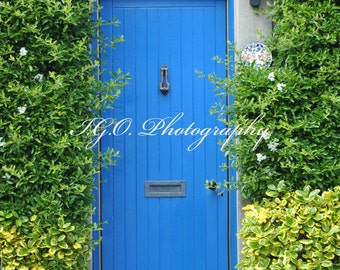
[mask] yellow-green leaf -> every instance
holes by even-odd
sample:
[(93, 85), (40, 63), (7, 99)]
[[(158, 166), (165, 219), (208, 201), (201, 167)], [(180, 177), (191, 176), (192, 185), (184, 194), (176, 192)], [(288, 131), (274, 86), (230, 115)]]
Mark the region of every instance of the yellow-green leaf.
[(64, 253), (61, 251), (60, 250), (57, 254), (57, 255), (59, 259), (63, 259), (64, 257)]
[(51, 240), (51, 244), (52, 246), (56, 246), (58, 243), (58, 239), (55, 237), (54, 236)]
[(75, 243), (73, 246), (74, 249), (80, 249), (81, 247), (82, 246), (78, 243)]
[(66, 237), (66, 236), (64, 233), (63, 235), (59, 236), (58, 240), (59, 242), (63, 241)]
[(59, 242), (59, 244), (58, 244), (60, 248), (64, 249), (68, 249), (68, 244), (65, 242)]
[(308, 245), (313, 244), (313, 240), (309, 239), (301, 239), (299, 242), (305, 245)]
[(17, 253), (18, 256), (22, 257), (23, 256), (27, 256), (29, 254), (29, 250), (25, 248), (21, 248)]

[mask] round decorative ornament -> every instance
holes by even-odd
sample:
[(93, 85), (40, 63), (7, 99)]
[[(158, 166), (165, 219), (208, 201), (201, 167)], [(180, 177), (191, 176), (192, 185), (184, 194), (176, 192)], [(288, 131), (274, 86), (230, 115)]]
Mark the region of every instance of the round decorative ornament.
[(270, 50), (265, 44), (258, 42), (255, 42), (248, 44), (244, 49), (241, 54), (241, 62), (246, 66), (253, 66), (258, 69), (259, 68), (267, 68), (271, 65), (272, 59), (272, 55)]

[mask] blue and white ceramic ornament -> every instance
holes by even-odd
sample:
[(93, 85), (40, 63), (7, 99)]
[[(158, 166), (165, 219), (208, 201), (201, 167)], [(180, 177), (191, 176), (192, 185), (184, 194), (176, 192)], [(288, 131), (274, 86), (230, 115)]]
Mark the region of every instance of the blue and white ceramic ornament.
[(241, 62), (246, 66), (252, 66), (258, 69), (259, 68), (267, 68), (271, 65), (272, 59), (272, 55), (270, 50), (265, 44), (258, 42), (255, 42), (248, 44), (244, 49), (241, 54)]

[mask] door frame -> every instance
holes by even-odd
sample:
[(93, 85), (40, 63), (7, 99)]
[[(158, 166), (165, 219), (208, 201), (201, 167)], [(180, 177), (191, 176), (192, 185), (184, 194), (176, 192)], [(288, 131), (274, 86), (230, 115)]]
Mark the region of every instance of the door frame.
[[(228, 270), (235, 269), (235, 265), (237, 264), (239, 252), (238, 247), (238, 243), (236, 235), (238, 230), (237, 218), (238, 214), (237, 194), (235, 190), (226, 193), (228, 206), (227, 213), (228, 217), (227, 232), (228, 239), (226, 239), (227, 243), (228, 256), (229, 260), (227, 268)], [(93, 216), (93, 222), (97, 224), (103, 224), (102, 213), (102, 194), (101, 190), (102, 186), (101, 167), (99, 163), (99, 173), (94, 176), (96, 185), (96, 189), (94, 189), (94, 193), (95, 201), (94, 206), (95, 210)], [(234, 8), (235, 10), (234, 0), (225, 0), (226, 36), (226, 40), (232, 44), (235, 42), (234, 32), (235, 26), (235, 17)], [(99, 243), (92, 252), (93, 256), (88, 269), (95, 270), (104, 270), (102, 266), (102, 260), (103, 256), (102, 245)], [(226, 45), (226, 53), (232, 60), (229, 64), (228, 70), (225, 75), (232, 77), (234, 73), (234, 50), (230, 48)], [(235, 168), (230, 168), (226, 176), (228, 181), (236, 181), (237, 173)], [(97, 49), (97, 57), (100, 57), (99, 41), (95, 39), (93, 42), (92, 46)], [(102, 230), (93, 232), (92, 237), (97, 240), (102, 238)], [(97, 21), (100, 19), (101, 15), (100, 10), (96, 8), (96, 11), (93, 15), (93, 19)], [(233, 97), (228, 95), (226, 100), (227, 106), (233, 102)], [(100, 8), (101, 0), (97, 0), (94, 4), (95, 6)], [(98, 142), (96, 151), (101, 152), (101, 146)], [(96, 78), (100, 81), (100, 71), (99, 69)], [(228, 157), (226, 162), (230, 162)]]

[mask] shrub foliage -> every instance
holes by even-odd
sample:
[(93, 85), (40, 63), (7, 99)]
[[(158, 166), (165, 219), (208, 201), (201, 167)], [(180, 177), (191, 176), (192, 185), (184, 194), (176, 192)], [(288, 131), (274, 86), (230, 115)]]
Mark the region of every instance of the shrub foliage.
[(309, 187), (292, 192), (281, 182), (276, 187), (270, 184), (267, 194), (269, 198), (265, 198), (262, 202), (248, 205), (243, 209), (246, 210), (242, 228), (239, 235), (245, 239), (243, 251), (244, 256), (238, 266), (241, 269), (316, 269), (340, 269), (340, 206), (339, 202), (340, 196), (340, 188), (336, 187), (332, 190), (326, 191), (319, 195), (320, 190), (313, 190)]
[[(266, 40), (273, 53), (273, 63), (269, 69), (258, 69), (240, 66), (234, 80), (225, 82), (232, 87), (235, 102), (230, 110), (231, 119), (227, 122), (236, 125), (249, 126), (250, 119), (254, 119), (259, 115), (263, 116), (257, 125), (257, 130), (263, 130), (261, 143), (256, 144), (258, 139), (252, 133), (237, 137), (237, 143), (231, 144), (227, 150), (235, 154), (235, 164), (240, 171), (240, 178), (237, 185), (244, 197), (253, 200), (254, 204), (247, 205), (239, 236), (244, 242), (243, 252), (244, 256), (237, 267), (241, 269), (340, 269), (340, 249), (339, 242), (340, 224), (339, 220), (340, 150), (339, 122), (340, 116), (339, 77), (340, 73), (339, 64), (339, 2), (333, 1), (273, 0), (269, 10), (274, 22), (272, 34)], [(218, 78), (212, 77), (213, 82), (222, 83)], [(214, 109), (219, 112), (217, 105)]]
[(83, 122), (97, 116), (102, 104), (97, 97), (99, 90), (105, 102), (110, 102), (116, 97), (124, 83), (117, 82), (125, 77), (118, 72), (110, 83), (104, 84), (95, 80), (95, 71), (99, 63), (91, 54), (89, 46), (99, 24), (91, 20), (94, 7), (89, 0), (8, 0), (0, 2), (0, 195), (0, 262), (3, 269), (87, 269), (92, 243), (90, 236), (93, 226), (91, 219), (93, 198), (92, 191), (94, 185), (93, 174), (97, 171), (96, 161), (93, 150), (87, 147), (92, 136), (91, 132), (85, 132), (78, 136), (84, 127)]
[[(238, 64), (234, 78), (220, 78), (214, 74), (209, 74), (208, 78), (216, 87), (217, 94), (223, 101), (215, 104), (210, 111), (235, 131), (236, 137), (228, 144), (222, 143), (227, 155), (231, 156), (231, 162), (224, 167), (235, 166), (240, 174), (236, 183), (224, 181), (224, 188), (220, 193), (236, 185), (243, 197), (254, 202), (243, 209), (246, 210), (239, 236), (244, 242), (243, 257), (237, 267), (243, 269), (340, 269), (340, 221), (339, 217), (340, 201), (340, 132), (340, 87), (339, 83), (340, 71), (339, 58), (340, 54), (339, 39), (340, 3), (336, 0), (307, 1), (303, 0), (273, 0), (266, 12), (273, 20), (273, 29), (266, 42), (273, 54), (272, 66), (260, 68)], [(233, 101), (226, 111), (223, 105), (226, 97), (230, 92), (233, 96)], [(222, 184), (207, 180), (206, 188), (220, 188)], [(228, 69), (231, 62), (215, 57), (216, 62), (224, 63)]]
[(340, 184), (340, 138), (339, 127), (340, 111), (339, 80), (340, 76), (339, 59), (340, 52), (339, 43), (339, 22), (340, 18), (339, 5), (336, 1), (311, 1), (291, 0), (287, 1), (275, 0), (269, 8), (269, 12), (274, 22), (274, 28), (266, 43), (271, 48), (273, 55), (273, 64), (268, 68), (259, 69), (239, 65), (234, 79), (221, 79), (211, 74), (209, 78), (220, 90), (217, 95), (225, 96), (225, 85), (234, 96), (233, 104), (228, 111), (229, 119), (224, 119), (225, 109), (217, 104), (212, 111), (218, 114), (230, 126), (248, 128), (258, 116), (260, 120), (253, 126), (258, 134), (244, 131), (239, 133), (236, 139), (224, 150), (234, 154), (234, 164), (240, 173), (237, 185), (244, 197), (253, 200), (260, 200), (265, 197), (268, 185), (277, 183), (282, 180), (293, 189), (302, 189), (306, 184), (315, 189), (326, 190)]

